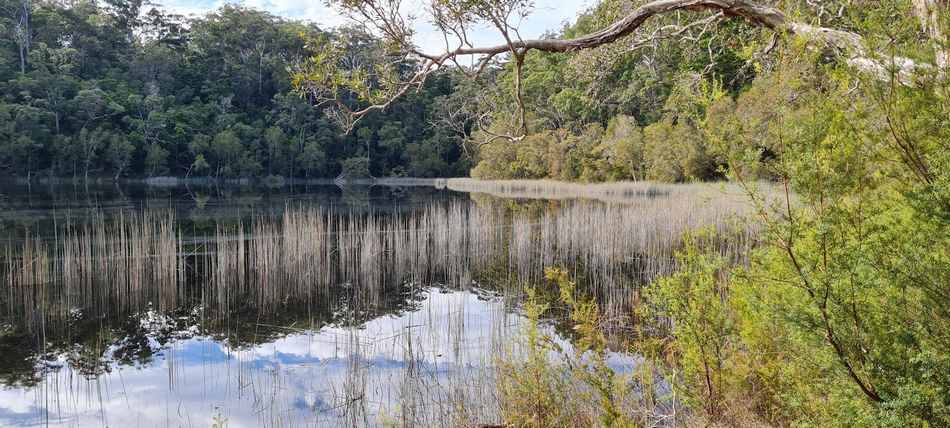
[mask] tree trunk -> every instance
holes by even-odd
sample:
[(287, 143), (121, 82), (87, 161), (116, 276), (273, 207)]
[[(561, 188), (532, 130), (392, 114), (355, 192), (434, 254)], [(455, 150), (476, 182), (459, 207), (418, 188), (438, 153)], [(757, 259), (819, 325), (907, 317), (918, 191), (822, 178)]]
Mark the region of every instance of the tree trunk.
[(21, 74), (25, 74), (26, 65), (25, 56), (25, 49), (22, 43), (19, 47), (20, 66), (20, 70)]
[(922, 29), (929, 37), (935, 48), (935, 64), (939, 69), (944, 70), (950, 65), (950, 48), (947, 44), (946, 36), (941, 28), (940, 17), (940, 9), (946, 9), (950, 3), (946, 0), (913, 0), (916, 15), (920, 21)]
[(30, 22), (31, 4), (31, 0), (21, 0), (21, 9), (20, 18), (18, 26), (18, 38), (17, 42), (19, 47), (20, 65), (21, 74), (26, 74), (27, 58), (29, 54), (31, 38)]

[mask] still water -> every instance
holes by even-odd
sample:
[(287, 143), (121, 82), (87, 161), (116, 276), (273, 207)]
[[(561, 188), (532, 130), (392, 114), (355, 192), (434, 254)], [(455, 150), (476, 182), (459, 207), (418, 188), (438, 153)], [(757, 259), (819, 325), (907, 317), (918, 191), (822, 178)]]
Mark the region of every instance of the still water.
[[(31, 186), (4, 184), (0, 188), (0, 412), (0, 426), (188, 426), (452, 426), (499, 422), (494, 366), (499, 358), (516, 358), (525, 320), (520, 310), (525, 286), (540, 283), (544, 266), (565, 266), (607, 312), (619, 317), (628, 312), (638, 286), (673, 269), (672, 256), (682, 231), (705, 224), (724, 229), (741, 209), (734, 201), (708, 188), (642, 189), (602, 192), (611, 198), (584, 198), (572, 191), (454, 185), (434, 181), (431, 185), (341, 186), (330, 184), (277, 188), (189, 186)], [(570, 349), (570, 328), (554, 319), (542, 326), (566, 349)], [(616, 351), (609, 360), (615, 371), (633, 370), (637, 357)], [(727, 253), (744, 254), (749, 241), (731, 238)]]

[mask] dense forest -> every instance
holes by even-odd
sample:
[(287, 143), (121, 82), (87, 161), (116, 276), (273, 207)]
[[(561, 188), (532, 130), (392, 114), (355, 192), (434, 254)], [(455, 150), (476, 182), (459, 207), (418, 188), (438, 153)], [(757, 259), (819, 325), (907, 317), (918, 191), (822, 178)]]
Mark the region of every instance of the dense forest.
[(0, 0), (0, 175), (26, 178), (37, 176), (116, 178), (171, 175), (175, 176), (246, 177), (337, 177), (346, 166), (349, 174), (383, 176), (456, 176), (468, 173), (469, 165), (456, 136), (432, 126), (429, 119), (439, 99), (453, 91), (454, 81), (448, 73), (433, 80), (423, 89), (363, 123), (351, 133), (343, 133), (312, 101), (293, 92), (287, 69), (299, 60), (313, 54), (308, 40), (323, 38), (345, 39), (354, 62), (373, 57), (372, 51), (380, 49), (379, 40), (347, 27), (327, 33), (314, 25), (282, 19), (261, 11), (228, 5), (195, 20), (164, 12), (141, 0), (80, 1), (74, 2)]

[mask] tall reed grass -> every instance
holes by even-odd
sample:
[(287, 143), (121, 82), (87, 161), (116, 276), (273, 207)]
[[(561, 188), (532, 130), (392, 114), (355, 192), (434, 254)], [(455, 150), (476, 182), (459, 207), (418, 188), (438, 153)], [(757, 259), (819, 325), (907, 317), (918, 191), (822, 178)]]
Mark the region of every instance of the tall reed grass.
[[(720, 239), (706, 244), (739, 263), (754, 243), (758, 228), (754, 222), (739, 221), (751, 209), (727, 195), (718, 196), (706, 185), (666, 186), (654, 192), (651, 184), (624, 189), (607, 185), (599, 194), (624, 194), (623, 203), (582, 200), (551, 201), (533, 209), (512, 209), (509, 201), (499, 199), (432, 201), (411, 212), (342, 212), (310, 207), (287, 207), (281, 217), (262, 216), (250, 222), (236, 225), (219, 224), (213, 237), (184, 237), (171, 212), (126, 213), (107, 220), (102, 215), (83, 225), (67, 225), (50, 241), (31, 234), (1, 251), (0, 278), (5, 287), (3, 317), (26, 320), (34, 326), (51, 319), (63, 320), (76, 310), (118, 315), (151, 309), (170, 310), (193, 300), (221, 315), (246, 308), (271, 314), (289, 302), (314, 301), (336, 287), (354, 290), (367, 302), (376, 302), (388, 291), (409, 286), (436, 284), (469, 286), (472, 282), (510, 284), (540, 281), (545, 267), (566, 266), (578, 281), (604, 300), (603, 307), (618, 313), (637, 295), (637, 285), (675, 270), (674, 256), (684, 232), (703, 226), (716, 228)], [(483, 185), (494, 192), (551, 195), (576, 191), (575, 184), (542, 191), (546, 183), (496, 183)], [(448, 186), (475, 186), (470, 182), (449, 180)]]

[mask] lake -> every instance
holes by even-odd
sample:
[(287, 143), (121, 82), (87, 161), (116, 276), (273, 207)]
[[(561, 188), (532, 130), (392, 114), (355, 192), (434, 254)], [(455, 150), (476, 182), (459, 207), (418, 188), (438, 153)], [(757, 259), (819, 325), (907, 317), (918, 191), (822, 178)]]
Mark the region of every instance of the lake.
[[(486, 182), (456, 180), (390, 180), (377, 185), (317, 183), (280, 187), (185, 185), (0, 185), (0, 426), (452, 426), (496, 423), (501, 420), (496, 389), (498, 359), (518, 359), (526, 320), (522, 307), (528, 287), (542, 286), (545, 267), (564, 267), (613, 322), (614, 342), (608, 364), (618, 372), (634, 371), (640, 359), (624, 349), (622, 340), (641, 286), (675, 269), (674, 255), (685, 231), (706, 225), (730, 236), (710, 244), (738, 262), (754, 244), (757, 228), (737, 220), (750, 210), (738, 190), (715, 184), (667, 185), (636, 183), (589, 186), (539, 182)], [(541, 325), (566, 351), (574, 340), (569, 321), (550, 315)]]

